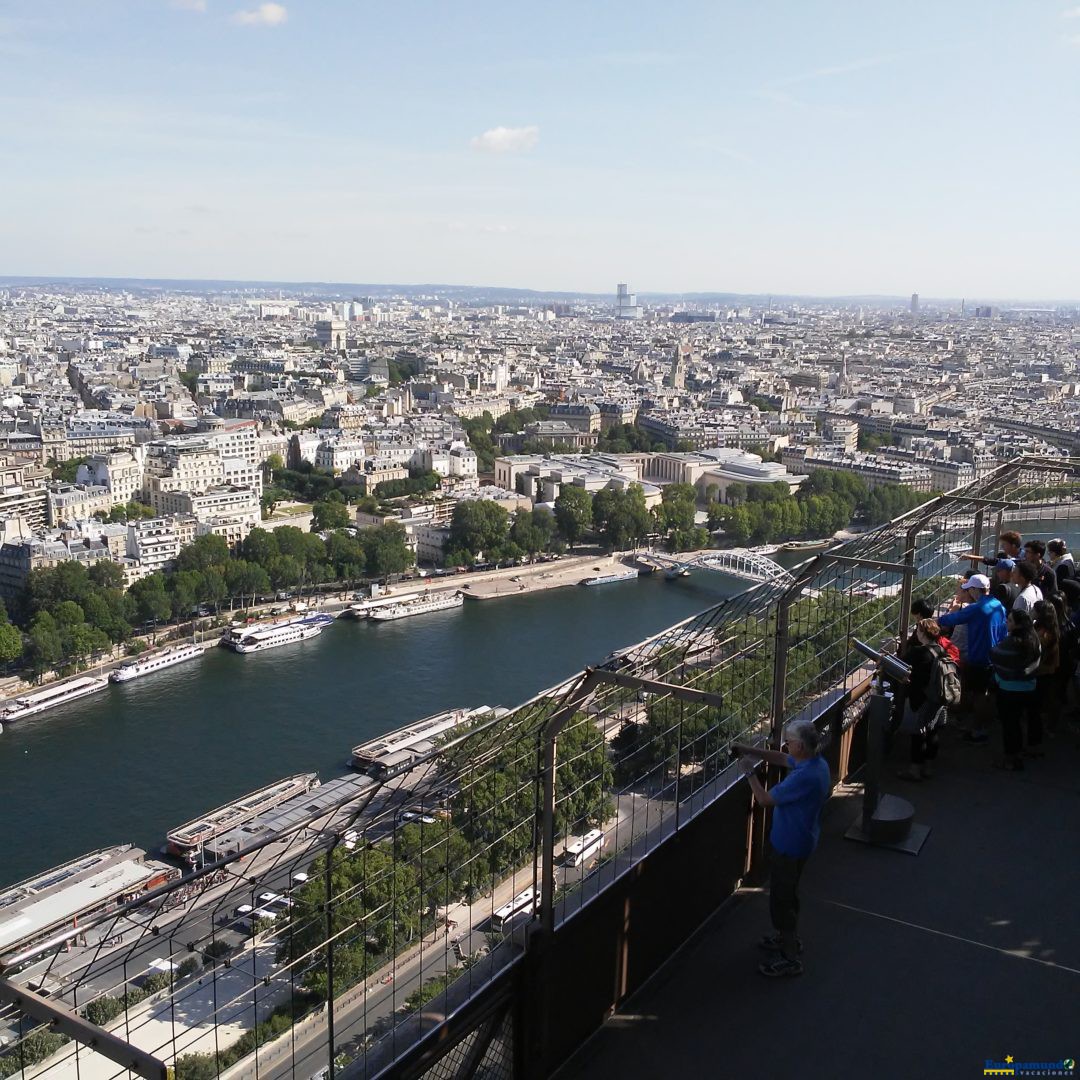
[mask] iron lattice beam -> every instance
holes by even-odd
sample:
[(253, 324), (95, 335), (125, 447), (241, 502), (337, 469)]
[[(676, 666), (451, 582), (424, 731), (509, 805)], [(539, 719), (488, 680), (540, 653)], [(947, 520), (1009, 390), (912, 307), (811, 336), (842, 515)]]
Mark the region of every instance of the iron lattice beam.
[(121, 1067), (149, 1080), (166, 1080), (168, 1073), (165, 1063), (90, 1022), (58, 1002), (44, 998), (24, 987), (16, 985), (6, 979), (0, 978), (0, 1001), (16, 1005), (20, 1010), (36, 1020), (49, 1024), (53, 1030), (69, 1037), (81, 1045), (112, 1060)]
[(658, 694), (667, 694), (675, 698), (689, 703), (698, 704), (719, 708), (723, 705), (722, 695), (698, 690), (665, 682), (603, 669), (588, 669), (591, 675), (599, 681), (637, 690)]

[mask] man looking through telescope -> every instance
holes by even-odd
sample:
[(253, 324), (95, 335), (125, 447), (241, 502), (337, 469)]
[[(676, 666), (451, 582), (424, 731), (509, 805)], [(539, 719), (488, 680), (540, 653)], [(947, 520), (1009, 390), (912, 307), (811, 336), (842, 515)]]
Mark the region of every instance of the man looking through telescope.
[[(832, 791), (829, 765), (819, 755), (820, 735), (814, 724), (807, 720), (795, 720), (785, 726), (783, 743), (780, 752), (737, 743), (732, 748), (740, 757), (740, 768), (747, 778), (757, 803), (774, 809), (770, 833), (770, 915), (775, 932), (762, 938), (758, 945), (774, 956), (759, 965), (759, 971), (770, 978), (802, 975), (802, 944), (797, 934), (799, 908), (798, 885), (807, 860), (818, 844), (820, 811)], [(759, 760), (791, 770), (774, 788), (766, 790), (754, 772)]]

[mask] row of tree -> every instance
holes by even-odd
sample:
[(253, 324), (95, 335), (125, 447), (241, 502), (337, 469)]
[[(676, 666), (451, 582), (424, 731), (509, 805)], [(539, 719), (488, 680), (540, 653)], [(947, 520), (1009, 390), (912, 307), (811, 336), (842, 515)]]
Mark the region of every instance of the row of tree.
[(131, 640), (136, 630), (190, 618), (202, 609), (219, 612), (224, 604), (242, 606), (282, 590), (339, 582), (351, 587), (362, 580), (403, 573), (414, 561), (402, 526), (392, 523), (355, 534), (343, 530), (333, 531), (325, 538), (287, 525), (273, 531), (252, 529), (237, 552), (232, 552), (221, 536), (203, 535), (181, 551), (175, 569), (142, 577), (125, 592), (123, 571), (115, 562), (99, 562), (88, 569), (73, 560), (33, 572), (13, 611), (18, 628), (7, 622), (6, 612), (0, 620), (0, 659), (8, 663), (21, 657), (28, 672), (37, 679), (47, 671), (76, 668), (93, 657)]
[(450, 534), (444, 562), (449, 566), (470, 566), (480, 557), (492, 562), (511, 562), (543, 552), (564, 550), (564, 546), (556, 534), (556, 524), (550, 512), (541, 507), (518, 511), (512, 515), (499, 503), (489, 500), (470, 500), (460, 502), (455, 506), (450, 528)]
[(709, 528), (723, 530), (728, 543), (738, 546), (750, 543), (768, 543), (805, 538), (811, 539), (826, 538), (856, 522), (872, 526), (891, 520), (926, 501), (930, 496), (896, 484), (878, 485), (872, 488), (862, 479), (847, 473), (813, 470), (796, 495), (792, 495), (787, 484), (781, 481), (768, 485), (731, 484), (726, 488), (726, 503), (708, 502)]

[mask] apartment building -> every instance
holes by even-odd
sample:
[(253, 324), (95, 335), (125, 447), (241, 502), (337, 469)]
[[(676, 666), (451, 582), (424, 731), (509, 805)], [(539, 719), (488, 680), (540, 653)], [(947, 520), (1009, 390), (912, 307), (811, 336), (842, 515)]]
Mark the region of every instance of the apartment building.
[(125, 449), (115, 449), (103, 454), (92, 455), (77, 469), (76, 484), (104, 488), (108, 493), (111, 505), (122, 505), (133, 501), (142, 491), (143, 479), (142, 450), (135, 452)]

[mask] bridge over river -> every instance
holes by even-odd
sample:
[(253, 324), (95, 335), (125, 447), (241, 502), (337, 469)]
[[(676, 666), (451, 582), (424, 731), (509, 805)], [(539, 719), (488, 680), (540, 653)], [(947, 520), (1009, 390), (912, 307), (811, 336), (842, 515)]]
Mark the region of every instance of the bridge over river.
[(744, 580), (759, 582), (785, 583), (793, 580), (788, 570), (768, 556), (777, 550), (773, 547), (758, 548), (739, 548), (674, 555), (650, 551), (637, 557), (638, 565), (645, 568), (663, 568), (669, 577), (686, 576), (695, 568), (711, 570)]

